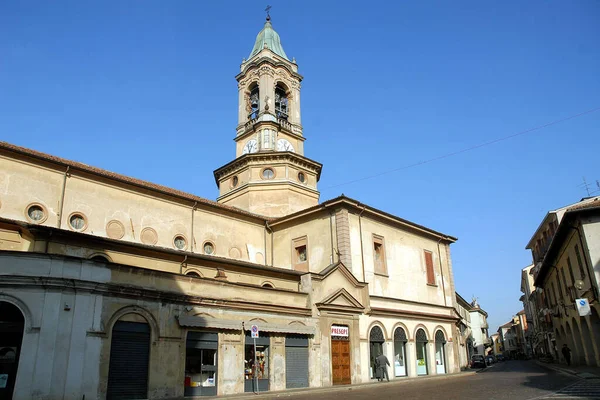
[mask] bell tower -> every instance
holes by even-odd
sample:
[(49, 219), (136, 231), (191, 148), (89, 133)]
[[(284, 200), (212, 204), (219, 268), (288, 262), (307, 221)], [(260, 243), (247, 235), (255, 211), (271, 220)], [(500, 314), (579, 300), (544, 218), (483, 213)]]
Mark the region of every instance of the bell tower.
[(240, 73), (236, 77), (238, 84), (238, 123), (234, 140), (236, 144), (236, 159), (214, 171), (214, 176), (220, 192), (218, 202), (270, 217), (283, 216), (318, 204), (319, 194), (317, 187), (322, 165), (304, 156), (304, 137), (301, 123), (300, 92), (302, 77), (298, 72), (298, 66), (293, 58), (291, 62), (282, 47), (279, 35), (272, 27), (270, 15), (267, 19), (263, 28), (258, 34), (248, 60), (243, 60)]

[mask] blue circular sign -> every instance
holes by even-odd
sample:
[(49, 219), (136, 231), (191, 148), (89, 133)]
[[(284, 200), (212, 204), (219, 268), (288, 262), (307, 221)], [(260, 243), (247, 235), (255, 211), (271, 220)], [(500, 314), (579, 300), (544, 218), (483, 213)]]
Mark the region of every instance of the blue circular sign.
[(587, 303), (586, 302), (585, 300), (580, 300), (580, 305), (583, 306)]
[(251, 328), (252, 332), (256, 332), (258, 331), (258, 327), (257, 325), (253, 325)]

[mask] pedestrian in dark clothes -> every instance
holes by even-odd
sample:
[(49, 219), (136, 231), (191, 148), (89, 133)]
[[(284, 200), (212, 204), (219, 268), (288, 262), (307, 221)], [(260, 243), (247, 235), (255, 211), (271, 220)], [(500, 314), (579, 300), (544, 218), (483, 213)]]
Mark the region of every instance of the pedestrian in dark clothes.
[(376, 358), (376, 364), (378, 368), (379, 371), (378, 378), (379, 381), (383, 381), (384, 377), (386, 378), (389, 383), (389, 377), (388, 373), (387, 366), (391, 366), (387, 358), (383, 353)]
[(565, 358), (568, 365), (569, 366), (570, 366), (571, 360), (571, 349), (566, 345), (568, 344), (563, 344), (562, 353)]

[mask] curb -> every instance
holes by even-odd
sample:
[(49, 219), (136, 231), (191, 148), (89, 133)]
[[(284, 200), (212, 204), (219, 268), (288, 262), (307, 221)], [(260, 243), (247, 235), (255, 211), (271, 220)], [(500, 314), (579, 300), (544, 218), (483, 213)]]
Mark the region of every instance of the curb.
[(370, 382), (351, 385), (296, 389), (257, 393), (244, 393), (227, 395), (203, 397), (196, 396), (190, 397), (186, 397), (185, 400), (189, 400), (204, 399), (208, 400), (213, 399), (235, 399), (240, 400), (261, 398), (259, 399), (286, 397), (297, 394), (314, 394), (332, 392), (340, 392), (367, 389), (380, 385), (401, 385), (410, 382), (428, 380), (439, 380), (448, 379), (471, 376), (480, 371), (469, 371), (450, 374), (438, 375), (423, 377), (411, 377), (392, 380), (389, 382)]
[(588, 372), (578, 372), (574, 370), (557, 366), (553, 364), (546, 363), (536, 360), (535, 363), (540, 366), (544, 368), (552, 370), (560, 373), (572, 375), (577, 377), (581, 379), (596, 379), (600, 378), (600, 376), (598, 376)]

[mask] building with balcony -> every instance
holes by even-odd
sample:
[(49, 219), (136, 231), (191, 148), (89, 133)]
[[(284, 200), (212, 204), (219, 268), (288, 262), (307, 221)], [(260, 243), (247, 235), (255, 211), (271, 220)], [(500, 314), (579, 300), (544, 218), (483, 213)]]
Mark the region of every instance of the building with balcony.
[[(457, 323), (463, 318), (458, 316), (450, 249), (456, 238), (343, 196), (320, 202), (318, 187), (322, 165), (305, 155), (300, 99), (302, 77), (295, 59), (289, 59), (269, 17), (237, 74), (239, 109), (234, 139), (235, 159), (213, 171), (219, 194), (216, 201), (0, 141), (0, 333), (4, 354), (2, 374), (8, 377), (2, 395), (15, 399), (87, 399), (142, 398), (153, 399), (222, 395), (360, 383), (374, 380), (374, 359), (383, 352), (393, 364), (392, 379), (453, 373), (459, 370)], [(469, 318), (476, 320), (474, 341), (482, 354), (487, 336), (486, 313), (475, 304)]]
[[(565, 343), (572, 350), (572, 364), (596, 366), (600, 364), (600, 325), (598, 297), (598, 284), (600, 276), (600, 197), (596, 196), (562, 208), (557, 212), (552, 212), (547, 215), (542, 225), (548, 225), (548, 219), (556, 222), (549, 231), (547, 242), (540, 242), (544, 236), (539, 227), (527, 248), (540, 241), (539, 250), (531, 249), (535, 264), (532, 273), (537, 294), (536, 298), (537, 314), (544, 319), (541, 327), (545, 341), (544, 346), (555, 358), (562, 360), (561, 348)], [(578, 311), (582, 304), (589, 304), (589, 311)]]
[(457, 337), (459, 340), (458, 352), (459, 356), (459, 364), (461, 369), (469, 368), (471, 356), (474, 352), (471, 322), (471, 316), (470, 312), (473, 308), (471, 303), (467, 302), (463, 297), (456, 293), (456, 312), (460, 318), (456, 325)]

